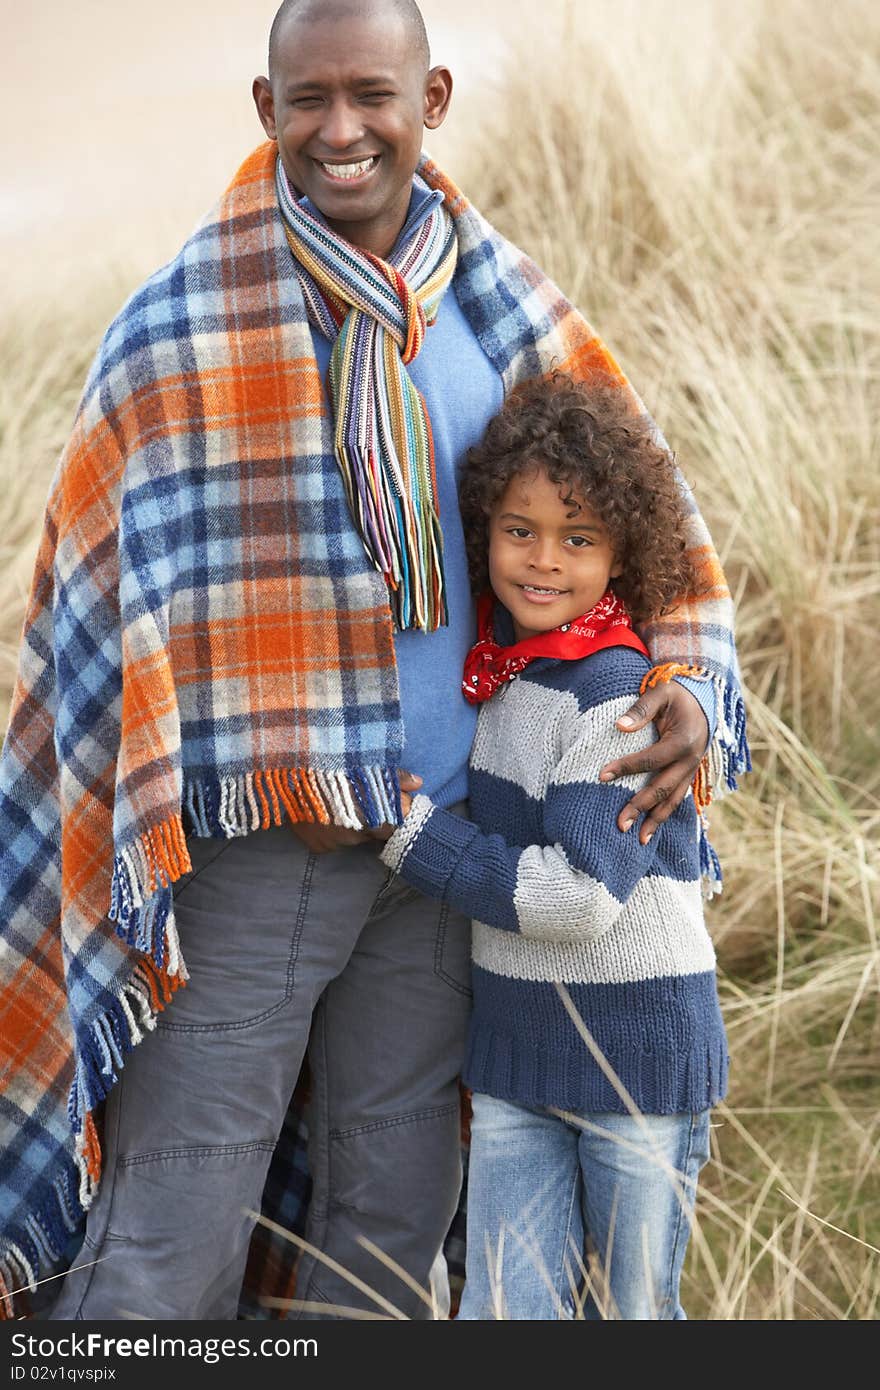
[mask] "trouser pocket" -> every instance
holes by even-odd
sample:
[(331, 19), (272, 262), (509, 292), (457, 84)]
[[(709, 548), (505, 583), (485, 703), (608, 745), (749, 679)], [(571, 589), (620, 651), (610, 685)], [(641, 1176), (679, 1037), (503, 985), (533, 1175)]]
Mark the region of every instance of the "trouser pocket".
[(175, 895), (175, 916), (182, 954), (190, 976), (188, 987), (177, 995), (172, 1009), (160, 1017), (158, 1030), (171, 1033), (219, 1032), (254, 1027), (282, 1008), (291, 1000), (296, 981), (296, 967), (303, 925), (308, 910), (315, 859), (285, 826), (226, 842), (215, 849), (216, 842), (207, 841), (192, 851), (194, 872)]

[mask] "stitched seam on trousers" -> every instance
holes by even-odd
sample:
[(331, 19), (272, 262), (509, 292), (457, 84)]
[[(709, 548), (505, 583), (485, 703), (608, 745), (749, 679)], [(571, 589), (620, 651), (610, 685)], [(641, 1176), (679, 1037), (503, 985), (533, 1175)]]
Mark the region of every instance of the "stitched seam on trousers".
[(446, 941), (448, 919), (450, 910), (448, 904), (442, 904), (438, 923), (437, 935), (435, 939), (434, 968), (435, 974), (457, 992), (469, 998), (473, 997), (473, 991), (452, 977), (443, 967), (443, 954)]
[[(313, 1014), (309, 1055), (320, 1048), (322, 1065), (313, 1068), (309, 1124), (308, 1153), (313, 1185), (307, 1215), (305, 1237), (317, 1250), (324, 1244), (329, 1215), (332, 1157), (327, 1130), (325, 1125), (326, 1142), (320, 1132), (319, 1120), (328, 1114), (326, 1035), (326, 1003), (323, 997), (318, 1002)], [(302, 1250), (298, 1270), (296, 1290), (298, 1298), (308, 1302), (318, 1260), (314, 1254)]]
[[(671, 1245), (669, 1263), (666, 1275), (664, 1292), (662, 1301), (664, 1308), (671, 1308), (673, 1313), (681, 1300), (671, 1298), (671, 1282), (682, 1233), (682, 1226), (685, 1220), (685, 1205), (688, 1200), (689, 1165), (693, 1149), (695, 1134), (700, 1112), (692, 1115), (689, 1131), (687, 1148), (680, 1174), (676, 1179), (676, 1187), (681, 1186), (681, 1191), (677, 1197), (678, 1214), (674, 1239)], [(688, 1222), (688, 1236), (690, 1233), (690, 1227)]]
[(240, 1021), (204, 1024), (190, 1024), (163, 1022), (157, 1024), (157, 1030), (162, 1032), (184, 1034), (190, 1033), (205, 1034), (247, 1030), (264, 1022), (285, 1008), (290, 1002), (289, 996), (286, 996), (274, 1006), (260, 1014)]
[(289, 1002), (292, 996), (294, 987), (295, 968), (298, 957), (301, 938), (310, 899), (312, 880), (317, 859), (315, 854), (310, 853), (307, 858), (301, 887), (299, 908), (295, 925), (288, 962), (287, 979), (287, 991), (285, 1003)]
[(364, 922), (364, 928), (383, 915), (389, 899), (396, 899), (392, 904), (392, 911), (406, 903), (417, 899), (422, 896), (418, 890), (405, 883), (393, 870), (389, 870), (386, 878), (375, 897)]
[(350, 1137), (383, 1130), (407, 1124), (438, 1118), (459, 1112), (459, 1103), (455, 1102), (448, 1105), (394, 1117), (364, 1125), (345, 1129), (333, 1129), (329, 1131), (329, 1138), (334, 1139)]
[[(310, 854), (307, 858), (301, 889), (299, 908), (293, 931), (287, 965), (285, 996), (275, 1005), (259, 1014), (241, 1020), (211, 1023), (178, 1023), (164, 1018), (156, 1025), (159, 1032), (184, 1034), (191, 1033), (205, 1034), (247, 1030), (263, 1023), (288, 1006), (294, 993), (295, 971), (302, 931), (310, 897), (312, 876), (317, 857)], [(210, 863), (216, 863), (219, 853)]]
[[(100, 1241), (94, 1248), (96, 1252), (101, 1248), (109, 1233), (109, 1227), (112, 1214), (116, 1178), (119, 1167), (118, 1157), (113, 1165), (112, 1173), (104, 1172), (102, 1181), (110, 1187), (106, 1197), (106, 1218)], [(125, 1067), (116, 1081), (117, 1093), (115, 1099), (115, 1126), (114, 1149), (118, 1154), (119, 1133), (121, 1126), (121, 1117), (124, 1094)], [(82, 1309), (91, 1288), (97, 1266), (95, 1261), (88, 1276), (82, 1296), (74, 1314), (74, 1320), (82, 1320)], [(105, 1132), (104, 1136), (105, 1150), (109, 1151), (109, 1135)]]
[[(581, 1178), (579, 1160), (573, 1176), (568, 1215), (565, 1232), (554, 1282), (554, 1289), (559, 1301), (557, 1312), (557, 1321), (564, 1318), (573, 1319), (575, 1311), (575, 1295), (572, 1287), (563, 1287), (563, 1281), (566, 1271), (566, 1262), (574, 1257), (571, 1247), (571, 1224)], [(572, 1271), (576, 1282), (577, 1273)]]
[[(183, 876), (178, 891), (174, 895), (175, 901), (179, 901), (183, 894), (190, 886), (194, 882), (224, 854), (232, 842), (230, 838), (221, 843), (217, 851), (205, 864)], [(216, 837), (196, 837), (213, 839)]]
[(384, 880), (375, 897), (372, 903), (364, 923), (364, 927), (376, 911), (378, 907), (382, 906), (396, 878), (394, 871), (389, 869)]
[(117, 1162), (117, 1167), (124, 1168), (155, 1161), (184, 1156), (211, 1157), (221, 1157), (225, 1155), (241, 1155), (262, 1152), (273, 1152), (276, 1144), (272, 1141), (259, 1141), (251, 1143), (209, 1146), (192, 1146), (156, 1151), (120, 1158)]

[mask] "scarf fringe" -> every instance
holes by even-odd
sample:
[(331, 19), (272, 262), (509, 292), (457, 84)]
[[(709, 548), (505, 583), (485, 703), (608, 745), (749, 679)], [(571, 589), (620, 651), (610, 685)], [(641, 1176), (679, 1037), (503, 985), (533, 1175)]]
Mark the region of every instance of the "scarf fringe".
[(179, 986), (185, 983), (185, 974), (174, 976), (146, 957), (139, 961), (118, 995), (87, 1029), (77, 1034), (77, 1065), (68, 1101), (68, 1116), (74, 1136), (74, 1155), (53, 1184), (40, 1205), (30, 1210), (22, 1228), (10, 1234), (0, 1260), (0, 1320), (14, 1318), (14, 1296), (35, 1291), (40, 1274), (58, 1264), (96, 1193), (101, 1173), (102, 1154), (93, 1112), (118, 1080), (126, 1056), (156, 1025), (156, 1020)]
[(738, 787), (738, 775), (751, 771), (752, 767), (746, 732), (746, 713), (742, 693), (735, 682), (710, 673), (706, 668), (688, 664), (670, 662), (653, 667), (642, 680), (641, 693), (680, 676), (701, 680), (712, 680), (715, 689), (717, 718), (715, 734), (695, 774), (692, 787), (699, 818), (699, 851), (704, 898), (710, 899), (721, 892), (723, 879), (719, 858), (709, 839), (708, 809), (713, 800), (718, 800)]

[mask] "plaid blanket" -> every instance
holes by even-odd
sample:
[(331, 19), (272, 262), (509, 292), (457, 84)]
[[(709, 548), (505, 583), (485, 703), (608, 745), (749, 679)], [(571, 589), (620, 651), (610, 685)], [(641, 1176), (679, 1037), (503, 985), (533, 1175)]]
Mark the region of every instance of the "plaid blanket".
[[(399, 821), (398, 768), (402, 730), (387, 587), (350, 526), (326, 399), (314, 358), (304, 302), (275, 197), (275, 144), (266, 143), (249, 156), (216, 208), (172, 261), (135, 293), (108, 330), (89, 375), (72, 434), (52, 484), (26, 618), (11, 720), (0, 763), (0, 937), (2, 944), (0, 1307), (11, 1316), (11, 1294), (50, 1272), (70, 1245), (100, 1178), (99, 1108), (125, 1060), (187, 977), (174, 925), (171, 885), (190, 867), (185, 835), (242, 835), (288, 818), (350, 825)], [(443, 192), (459, 238), (454, 292), (506, 388), (556, 366), (579, 377), (601, 371), (642, 406), (592, 329), (529, 259), (499, 236), (427, 159), (419, 172)], [(733, 641), (731, 601), (705, 526), (693, 506), (690, 540), (708, 582), (705, 593), (644, 633), (660, 673), (690, 666), (717, 685), (719, 720), (706, 775), (717, 792), (733, 786), (748, 760)]]

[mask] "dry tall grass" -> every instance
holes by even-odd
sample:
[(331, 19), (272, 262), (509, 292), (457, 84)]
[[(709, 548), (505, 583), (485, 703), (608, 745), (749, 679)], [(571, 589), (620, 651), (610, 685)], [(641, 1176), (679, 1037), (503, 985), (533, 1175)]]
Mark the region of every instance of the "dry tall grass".
[[(566, 52), (525, 53), (475, 137), (464, 187), (493, 220), (546, 267), (610, 342), (664, 428), (699, 496), (738, 600), (740, 654), (747, 687), (755, 774), (713, 817), (728, 889), (709, 912), (721, 960), (723, 997), (733, 1054), (733, 1089), (715, 1132), (717, 1161), (705, 1179), (684, 1292), (689, 1314), (699, 1318), (873, 1318), (880, 1299), (878, 913), (880, 798), (880, 604), (880, 477), (871, 429), (877, 413), (880, 320), (876, 228), (880, 223), (880, 11), (868, 0), (819, 7), (810, 0), (680, 0), (668, 7), (597, 0), (571, 9)], [(89, 287), (89, 301), (8, 322), (0, 345), (2, 685), (8, 694), (39, 510), (96, 337), (121, 295), (117, 284)]]
[(666, 431), (708, 517), (738, 603), (738, 632), (756, 772), (713, 817), (728, 890), (709, 911), (722, 965), (724, 1002), (733, 1056), (733, 1092), (716, 1131), (718, 1163), (706, 1178), (686, 1291), (692, 1316), (717, 1318), (873, 1317), (880, 1292), (878, 988), (880, 973), (876, 926), (880, 864), (880, 660), (880, 470), (877, 465), (880, 164), (880, 13), (865, 0), (837, 7), (741, 0), (736, 6), (680, 0), (652, 20), (649, 6), (572, 6), (567, 52), (529, 56), (475, 146), (467, 190), (496, 223), (547, 267), (612, 345)]

